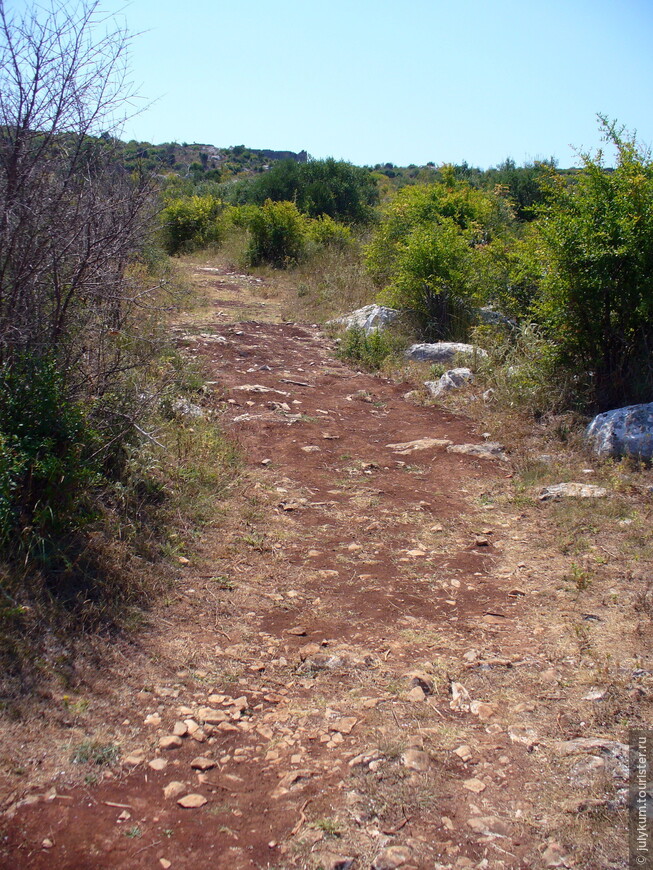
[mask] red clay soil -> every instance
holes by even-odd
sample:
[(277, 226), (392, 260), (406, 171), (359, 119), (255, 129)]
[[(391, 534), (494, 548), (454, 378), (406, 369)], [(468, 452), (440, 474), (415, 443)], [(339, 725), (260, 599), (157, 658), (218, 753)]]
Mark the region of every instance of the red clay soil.
[[(157, 606), (135, 641), (125, 642), (104, 672), (82, 676), (111, 737), (131, 759), (120, 768), (90, 767), (89, 784), (72, 787), (55, 771), (27, 801), (15, 790), (2, 823), (0, 866), (16, 868), (230, 868), (404, 867), (511, 868), (573, 865), (573, 843), (556, 843), (543, 806), (570, 796), (570, 784), (557, 785), (555, 763), (539, 746), (543, 731), (556, 738), (555, 725), (522, 700), (543, 691), (530, 685), (547, 666), (527, 580), (515, 564), (505, 571), (504, 536), (519, 517), (487, 513), (485, 495), (505, 485), (510, 463), (448, 452), (446, 443), (405, 452), (390, 446), (430, 438), (458, 444), (484, 443), (468, 422), (440, 408), (420, 406), (403, 397), (409, 387), (353, 370), (336, 359), (332, 343), (314, 326), (260, 322), (223, 323), (224, 319), (177, 329), (180, 346), (208, 361), (213, 392), (208, 404), (223, 430), (240, 443), (247, 465), (244, 483), (226, 504), (228, 515), (205, 533), (191, 564), (182, 569), (172, 599)], [(161, 749), (158, 742), (183, 720), (194, 734), (182, 735), (179, 748)], [(199, 794), (207, 801), (199, 808), (183, 808), (176, 801), (187, 794)], [(462, 680), (471, 696), (456, 703), (450, 683)], [(45, 717), (43, 727), (62, 752), (56, 724)], [(190, 768), (192, 758), (208, 758), (204, 774)], [(182, 783), (176, 796), (164, 797), (164, 787), (174, 781)], [(71, 724), (77, 736), (84, 733), (84, 717)], [(156, 758), (168, 762), (162, 771), (148, 766)], [(60, 710), (57, 697), (45, 705)]]

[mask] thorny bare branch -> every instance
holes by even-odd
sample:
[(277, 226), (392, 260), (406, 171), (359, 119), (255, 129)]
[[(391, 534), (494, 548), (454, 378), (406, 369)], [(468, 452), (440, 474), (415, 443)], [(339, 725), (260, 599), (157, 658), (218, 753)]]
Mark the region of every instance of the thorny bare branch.
[(19, 355), (56, 356), (70, 384), (85, 384), (89, 395), (100, 395), (122, 369), (125, 343), (115, 339), (127, 333), (139, 307), (143, 311), (151, 294), (129, 276), (130, 262), (146, 236), (152, 211), (153, 189), (151, 178), (125, 171), (120, 152), (120, 142), (112, 135), (135, 97), (127, 77), (130, 36), (116, 20), (103, 12), (98, 0), (51, 1), (45, 6), (35, 6), (22, 13), (8, 13), (4, 0), (0, 4), (0, 365)]

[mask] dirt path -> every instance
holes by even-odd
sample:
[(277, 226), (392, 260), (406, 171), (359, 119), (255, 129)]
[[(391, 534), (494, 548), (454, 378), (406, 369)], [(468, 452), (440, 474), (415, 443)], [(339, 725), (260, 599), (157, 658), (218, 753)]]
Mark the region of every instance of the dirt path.
[[(197, 557), (182, 570), (174, 595), (159, 606), (135, 644), (118, 647), (104, 674), (86, 675), (107, 731), (123, 748), (122, 769), (71, 790), (49, 769), (49, 785), (22, 801), (15, 792), (4, 819), (1, 866), (43, 868), (313, 868), (428, 868), (617, 867), (625, 853), (622, 810), (614, 799), (582, 807), (598, 776), (612, 783), (623, 761), (618, 748), (566, 751), (560, 742), (586, 733), (561, 713), (565, 682), (578, 667), (557, 622), (546, 622), (552, 581), (547, 551), (533, 550), (527, 516), (495, 497), (507, 487), (511, 461), (456, 452), (455, 445), (485, 445), (483, 435), (446, 411), (405, 400), (406, 387), (354, 371), (336, 360), (331, 343), (313, 326), (275, 322), (274, 304), (257, 302), (246, 277), (199, 271), (195, 274), (213, 293), (210, 312), (178, 327), (179, 343), (210, 361), (215, 410), (225, 430), (242, 445), (247, 465), (244, 484), (226, 503), (223, 520), (203, 536)], [(232, 320), (229, 313), (245, 304), (266, 320)], [(71, 735), (84, 733), (84, 719), (69, 716)], [(57, 724), (44, 715), (43, 730), (57, 740)], [(177, 802), (190, 794), (199, 806), (184, 808)]]

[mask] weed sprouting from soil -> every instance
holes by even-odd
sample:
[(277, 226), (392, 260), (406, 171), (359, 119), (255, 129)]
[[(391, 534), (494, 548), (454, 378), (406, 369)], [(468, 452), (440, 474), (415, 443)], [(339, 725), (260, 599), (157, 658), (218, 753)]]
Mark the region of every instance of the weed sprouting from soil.
[(76, 747), (71, 754), (70, 759), (73, 764), (92, 764), (100, 766), (111, 766), (117, 763), (120, 756), (120, 749), (117, 745), (94, 740), (85, 740)]

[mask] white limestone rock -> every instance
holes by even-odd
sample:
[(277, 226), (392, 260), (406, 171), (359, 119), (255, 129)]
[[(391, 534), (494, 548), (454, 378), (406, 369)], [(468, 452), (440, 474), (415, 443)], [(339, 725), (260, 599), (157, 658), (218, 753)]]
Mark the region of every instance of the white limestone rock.
[(649, 461), (653, 459), (653, 402), (645, 404), (635, 405), (620, 408), (597, 415), (591, 422), (586, 431), (586, 438), (596, 455), (603, 457), (618, 457), (627, 455)]
[(481, 358), (487, 358), (487, 352), (480, 348), (469, 344), (454, 342), (439, 342), (435, 343), (417, 343), (412, 345), (406, 350), (405, 354), (408, 359), (416, 361), (424, 361), (443, 364), (447, 364), (451, 362), (456, 355), (460, 353), (467, 354)]
[(426, 381), (424, 384), (428, 390), (432, 398), (437, 398), (451, 391), (462, 387), (469, 383), (473, 383), (475, 377), (469, 368), (460, 367), (449, 370), (442, 375), (438, 381)]
[(370, 304), (347, 314), (329, 321), (328, 324), (335, 325), (340, 325), (346, 328), (358, 328), (363, 330), (366, 336), (375, 331), (380, 331), (384, 329), (398, 318), (400, 314), (398, 310), (375, 304)]

